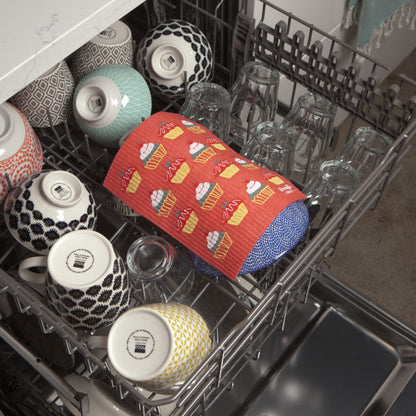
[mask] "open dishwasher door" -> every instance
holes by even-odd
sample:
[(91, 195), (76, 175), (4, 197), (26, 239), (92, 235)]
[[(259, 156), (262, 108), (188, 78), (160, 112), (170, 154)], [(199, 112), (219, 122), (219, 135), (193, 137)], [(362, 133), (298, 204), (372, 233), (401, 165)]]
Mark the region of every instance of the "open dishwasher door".
[(351, 416), (355, 415), (378, 416), (403, 416), (416, 414), (416, 333), (408, 327), (325, 272), (311, 289), (311, 295), (306, 303), (296, 305), (289, 314), (283, 331), (276, 332), (264, 345), (257, 359), (251, 361), (237, 377), (234, 389), (224, 393), (209, 411), (208, 415), (293, 416)]

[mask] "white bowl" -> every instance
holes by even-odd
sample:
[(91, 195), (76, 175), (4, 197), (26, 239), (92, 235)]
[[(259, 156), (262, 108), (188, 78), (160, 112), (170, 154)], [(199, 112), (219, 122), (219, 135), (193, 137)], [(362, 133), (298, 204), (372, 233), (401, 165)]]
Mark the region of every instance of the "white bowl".
[(205, 35), (195, 26), (187, 21), (173, 19), (161, 23), (147, 33), (140, 43), (136, 57), (136, 67), (154, 91), (170, 96), (181, 95), (185, 90), (185, 81), (188, 88), (198, 82), (208, 81), (211, 76), (213, 63), (211, 47)]
[(6, 199), (4, 209), (6, 224), (13, 237), (21, 244), (35, 253), (46, 254), (54, 243), (61, 236), (71, 231), (83, 229), (94, 229), (97, 215), (97, 208), (92, 194), (80, 180), (72, 173), (60, 170), (46, 170), (31, 175), (19, 183), (9, 194)]

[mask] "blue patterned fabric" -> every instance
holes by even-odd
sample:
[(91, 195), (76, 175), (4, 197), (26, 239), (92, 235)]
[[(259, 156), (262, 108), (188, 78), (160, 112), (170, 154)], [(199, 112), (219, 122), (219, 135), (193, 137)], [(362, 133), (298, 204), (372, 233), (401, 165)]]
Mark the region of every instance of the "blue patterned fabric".
[[(265, 231), (253, 248), (243, 265), (239, 273), (240, 275), (254, 272), (270, 265), (278, 260), (294, 248), (302, 238), (306, 231), (309, 223), (309, 216), (308, 211), (303, 201), (296, 201), (285, 208), (274, 220)], [(207, 263), (199, 257), (194, 256), (194, 264), (196, 269), (205, 274), (215, 276), (220, 276), (223, 274)]]
[[(393, 18), (402, 18), (400, 8), (406, 14), (405, 19), (409, 25), (414, 18), (416, 2), (412, 0), (349, 0), (347, 13), (353, 16), (348, 19), (346, 26), (353, 22), (358, 24), (357, 47), (362, 48), (370, 43), (376, 34), (387, 34)], [(407, 11), (402, 7), (409, 6)]]

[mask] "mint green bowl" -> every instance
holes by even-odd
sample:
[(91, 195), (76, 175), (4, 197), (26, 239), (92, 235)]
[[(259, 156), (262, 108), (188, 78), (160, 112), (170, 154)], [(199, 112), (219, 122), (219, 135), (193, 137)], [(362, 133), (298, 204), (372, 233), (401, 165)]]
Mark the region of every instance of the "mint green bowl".
[(136, 127), (145, 119), (150, 116), (152, 107), (151, 96), (147, 83), (137, 70), (127, 65), (108, 65), (96, 69), (84, 76), (75, 88), (73, 100), (73, 111), (76, 122), (80, 129), (92, 140), (103, 147), (118, 148), (120, 140), (123, 136)]

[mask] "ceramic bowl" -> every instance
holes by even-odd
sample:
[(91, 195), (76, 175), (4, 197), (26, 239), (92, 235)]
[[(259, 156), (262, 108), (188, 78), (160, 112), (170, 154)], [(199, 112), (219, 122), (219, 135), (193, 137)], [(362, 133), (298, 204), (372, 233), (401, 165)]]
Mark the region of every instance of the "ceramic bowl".
[[(47, 258), (46, 289), (48, 305), (74, 329), (92, 331), (112, 325), (119, 316), (128, 310), (131, 297), (131, 287), (130, 280), (122, 259), (109, 240), (102, 234), (92, 230), (83, 230), (70, 232), (59, 238), (49, 251)], [(20, 277), (26, 278), (22, 267), (25, 261), (33, 261), (35, 265), (40, 256), (30, 259), (26, 259), (19, 266)]]
[(72, 111), (72, 96), (74, 91), (75, 85), (74, 79), (66, 61), (62, 61), (25, 87), (11, 98), (10, 102), (26, 116), (30, 124), (36, 128), (55, 126), (67, 121)]
[(133, 47), (132, 34), (128, 25), (121, 21), (117, 21), (101, 32), (91, 40), (74, 52), (70, 68), (76, 82), (79, 82), (83, 77), (96, 68), (108, 65), (116, 64), (127, 65), (133, 67)]
[(172, 302), (166, 303), (151, 303), (130, 309), (119, 317), (113, 324), (109, 332), (107, 343), (108, 356), (112, 366), (117, 372), (138, 385), (148, 390), (161, 393), (169, 393), (177, 389), (192, 373), (201, 363), (212, 349), (212, 342), (209, 329), (203, 317), (194, 309), (184, 304)]
[[(253, 248), (247, 257), (238, 275), (255, 272), (272, 264), (278, 260), (290, 251), (299, 243), (306, 231), (309, 223), (309, 215), (307, 207), (303, 201), (296, 201), (286, 207), (274, 220), (265, 231)], [(194, 265), (197, 270), (207, 275), (218, 276), (223, 274), (199, 257), (193, 254)]]
[(185, 72), (187, 85), (189, 87), (198, 82), (208, 81), (211, 75), (213, 64), (211, 47), (206, 37), (197, 27), (190, 23), (182, 20), (167, 20), (149, 31), (141, 41), (139, 45), (136, 57), (136, 64), (139, 71), (145, 78), (154, 91), (167, 95), (172, 96), (184, 94), (185, 89)]
[(41, 254), (47, 254), (51, 246), (63, 235), (71, 231), (83, 229), (94, 229), (97, 215), (97, 208), (92, 194), (87, 188), (76, 176), (69, 172), (58, 170), (45, 170), (29, 176), (18, 184), (8, 195), (4, 203), (5, 222), (12, 236), (22, 245), (33, 252)]
[(32, 127), (24, 115), (12, 105), (8, 103), (4, 103), (0, 105), (0, 203), (2, 203), (10, 189), (9, 182), (6, 177), (6, 173), (10, 180), (11, 186), (15, 185), (29, 175), (42, 169), (43, 159), (42, 148), (39, 140)]
[(79, 83), (74, 91), (73, 106), (75, 119), (80, 129), (91, 139), (101, 146), (112, 148), (118, 148), (120, 139), (133, 128), (138, 126), (141, 122), (151, 114), (151, 96), (147, 83), (137, 70), (126, 65), (108, 65), (96, 69), (85, 76)]

